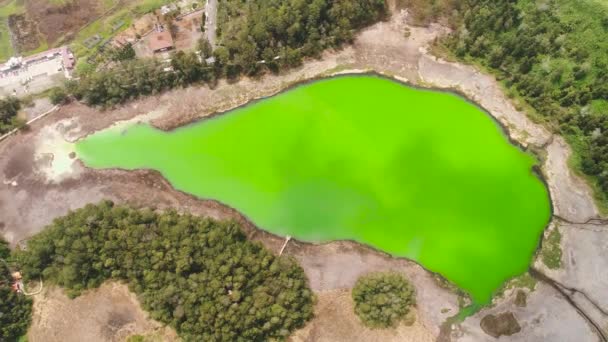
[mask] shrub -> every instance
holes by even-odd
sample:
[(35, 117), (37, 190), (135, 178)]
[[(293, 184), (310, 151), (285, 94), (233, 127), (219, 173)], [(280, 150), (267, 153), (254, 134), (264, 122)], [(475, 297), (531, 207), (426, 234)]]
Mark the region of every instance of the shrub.
[(412, 306), (415, 305), (415, 292), (413, 286), (402, 275), (395, 273), (374, 273), (360, 278), (353, 289), (352, 294), (355, 305), (355, 312), (366, 326), (373, 328), (384, 328), (393, 327), (406, 316)]
[(67, 99), (67, 94), (64, 88), (60, 87), (54, 87), (56, 88), (51, 89), (49, 93), (49, 98), (52, 104), (56, 105), (65, 103)]
[(1, 135), (10, 131), (16, 127), (19, 121), (17, 115), (21, 107), (21, 102), (18, 98), (11, 96), (5, 98), (0, 100), (0, 135)]

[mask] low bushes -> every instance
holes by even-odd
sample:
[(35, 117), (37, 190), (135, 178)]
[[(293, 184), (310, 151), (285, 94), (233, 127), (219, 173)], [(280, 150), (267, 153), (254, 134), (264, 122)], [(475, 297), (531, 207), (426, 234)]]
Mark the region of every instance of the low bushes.
[(406, 316), (412, 306), (415, 305), (415, 292), (413, 286), (402, 275), (395, 273), (375, 273), (360, 278), (353, 289), (352, 294), (355, 305), (355, 312), (360, 318), (364, 324), (372, 328), (384, 328), (393, 327)]

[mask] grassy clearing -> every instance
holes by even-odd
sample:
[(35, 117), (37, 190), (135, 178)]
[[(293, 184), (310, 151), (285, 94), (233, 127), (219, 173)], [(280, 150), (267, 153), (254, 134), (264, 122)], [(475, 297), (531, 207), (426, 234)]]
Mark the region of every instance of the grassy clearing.
[(8, 59), (13, 56), (15, 52), (11, 43), (10, 34), (8, 24), (8, 17), (13, 14), (23, 13), (25, 9), (22, 3), (18, 3), (17, 0), (13, 0), (8, 2), (3, 3), (0, 7), (0, 60), (4, 61)]
[(173, 2), (174, 1), (168, 0), (139, 0), (141, 1), (136, 1), (136, 5), (134, 8), (135, 15), (136, 14), (142, 15), (157, 9), (166, 4)]
[[(132, 23), (134, 17), (129, 8), (123, 8), (95, 21), (79, 32), (72, 44), (72, 48), (77, 57), (83, 57), (89, 55), (95, 48), (90, 49), (85, 46), (84, 41), (89, 38), (97, 34), (103, 39), (98, 45), (102, 42), (110, 38), (119, 32), (129, 27)], [(114, 24), (124, 20), (124, 24), (117, 30), (113, 31)]]
[(8, 18), (9, 15), (14, 14), (22, 13), (26, 10), (25, 9), (22, 2), (17, 3), (19, 2), (17, 0), (13, 0), (11, 1), (6, 3), (0, 7), (0, 17), (7, 18)]
[(63, 6), (72, 2), (74, 0), (49, 0), (48, 2), (53, 5), (56, 6)]
[(561, 246), (561, 234), (558, 227), (553, 228), (543, 240), (543, 245), (540, 254), (542, 262), (550, 269), (559, 269), (561, 266), (562, 251)]
[(583, 162), (582, 154), (587, 146), (582, 142), (580, 137), (576, 136), (564, 136), (566, 140), (571, 147), (573, 152), (568, 162), (569, 167), (576, 175), (584, 180), (588, 184), (592, 191), (592, 195), (596, 205), (601, 214), (608, 215), (608, 197), (602, 190), (598, 180), (596, 177), (589, 176), (582, 171), (582, 160)]
[(50, 48), (51, 48), (48, 44), (48, 43), (43, 37), (39, 37), (39, 46), (35, 49), (31, 50), (21, 53), (21, 55), (26, 56), (27, 56), (39, 53), (47, 50)]
[(535, 278), (531, 276), (529, 272), (526, 273), (511, 279), (503, 285), (500, 289), (495, 292), (494, 298), (503, 298), (506, 291), (513, 289), (527, 289), (531, 291), (535, 290), (537, 282), (538, 282)]
[(513, 279), (507, 283), (506, 289), (519, 288), (526, 288), (532, 291), (536, 288), (537, 280), (528, 273), (526, 273)]
[(0, 18), (0, 60), (4, 61), (11, 57), (15, 53), (11, 43), (9, 30), (7, 22), (4, 18)]

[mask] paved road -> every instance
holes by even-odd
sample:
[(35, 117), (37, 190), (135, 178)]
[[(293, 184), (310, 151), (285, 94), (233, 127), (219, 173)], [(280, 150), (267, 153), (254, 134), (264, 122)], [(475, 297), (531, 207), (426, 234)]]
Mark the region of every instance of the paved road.
[(216, 46), (216, 38), (217, 16), (217, 12), (218, 0), (207, 0), (205, 11), (206, 17), (205, 30), (208, 40), (214, 49)]

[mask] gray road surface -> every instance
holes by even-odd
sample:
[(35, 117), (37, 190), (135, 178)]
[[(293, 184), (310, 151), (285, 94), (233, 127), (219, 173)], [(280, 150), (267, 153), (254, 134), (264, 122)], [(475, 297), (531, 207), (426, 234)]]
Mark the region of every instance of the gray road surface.
[(217, 12), (218, 0), (207, 0), (205, 10), (206, 18), (205, 27), (205, 31), (208, 40), (214, 49), (216, 46), (216, 38), (217, 16)]

